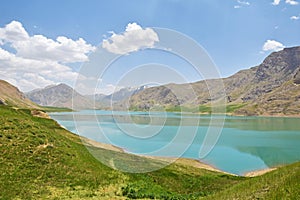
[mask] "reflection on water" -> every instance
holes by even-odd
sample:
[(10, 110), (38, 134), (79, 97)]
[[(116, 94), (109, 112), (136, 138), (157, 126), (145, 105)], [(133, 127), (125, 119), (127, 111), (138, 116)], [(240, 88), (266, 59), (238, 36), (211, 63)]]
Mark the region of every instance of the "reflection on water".
[[(199, 151), (209, 126), (215, 126), (219, 124), (211, 124), (211, 117), (217, 118), (222, 116), (214, 116), (190, 114), (182, 115), (178, 113), (119, 112), (87, 110), (73, 113), (52, 113), (51, 117), (56, 120), (70, 131), (95, 140), (106, 143), (110, 143), (123, 148), (132, 153), (147, 153), (151, 152), (156, 155), (155, 150), (162, 148), (172, 141), (178, 133), (178, 130), (184, 131), (184, 135), (179, 138), (176, 142), (178, 148), (191, 142), (186, 138), (194, 138), (192, 143), (183, 156), (185, 157), (198, 159)], [(224, 127), (220, 138), (216, 146), (208, 156), (203, 160), (223, 170), (231, 173), (242, 174), (248, 171), (261, 169), (278, 165), (295, 162), (300, 160), (300, 118), (260, 117), (240, 117), (226, 116)], [(177, 156), (168, 151), (168, 155), (159, 155), (162, 156)], [(196, 130), (195, 139), (192, 134), (194, 130)], [(148, 134), (155, 130), (155, 134), (151, 135)], [(184, 120), (184, 126), (180, 128)], [(131, 132), (134, 134), (127, 134)]]

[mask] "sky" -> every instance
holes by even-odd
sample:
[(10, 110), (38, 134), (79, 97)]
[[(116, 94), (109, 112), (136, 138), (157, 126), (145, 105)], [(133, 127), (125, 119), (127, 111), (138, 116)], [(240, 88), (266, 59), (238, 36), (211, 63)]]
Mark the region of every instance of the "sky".
[[(207, 76), (204, 68), (200, 69), (201, 73), (194, 69), (190, 61), (173, 52), (178, 47), (183, 49), (182, 53), (188, 52), (192, 59), (192, 54), (196, 57), (198, 51), (212, 61), (214, 65), (205, 63), (208, 69), (215, 72), (221, 77), (227, 77), (242, 69), (250, 68), (259, 64), (273, 51), (278, 51), (286, 47), (300, 46), (300, 1), (292, 0), (181, 0), (91, 0), (87, 1), (71, 0), (60, 1), (56, 0), (47, 1), (33, 0), (22, 1), (12, 0), (2, 0), (1, 4), (0, 23), (0, 79), (6, 80), (24, 92), (63, 82), (71, 86), (75, 86), (81, 93), (91, 93), (95, 92), (108, 94), (119, 88), (130, 86), (139, 86), (146, 83), (153, 84), (164, 84), (170, 82), (180, 83), (197, 81), (211, 76)], [(200, 49), (193, 50), (185, 44), (193, 41), (198, 44)], [(109, 64), (109, 68), (105, 69), (100, 66), (109, 63), (109, 59), (117, 59)], [(168, 37), (164, 36), (164, 30), (168, 30)], [(154, 79), (145, 78), (151, 75)], [(215, 71), (207, 66), (216, 68)]]

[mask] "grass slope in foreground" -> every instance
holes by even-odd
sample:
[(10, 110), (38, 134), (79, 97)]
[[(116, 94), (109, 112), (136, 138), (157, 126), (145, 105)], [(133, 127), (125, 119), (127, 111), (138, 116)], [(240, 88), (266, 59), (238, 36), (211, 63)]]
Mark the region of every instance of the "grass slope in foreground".
[[(260, 197), (287, 197), (294, 200), (299, 194), (299, 163), (289, 166), (256, 178), (242, 178), (197, 168), (182, 164), (173, 164), (163, 169), (154, 172), (143, 174), (130, 174), (114, 170), (102, 164), (93, 157), (82, 144), (79, 137), (61, 128), (55, 121), (32, 116), (30, 110), (16, 109), (5, 106), (0, 106), (0, 149), (1, 153), (0, 164), (0, 199), (109, 199), (143, 198), (170, 199), (195, 199), (202, 198), (224, 199), (234, 197), (246, 197), (250, 199), (255, 198), (250, 194), (256, 194)], [(99, 153), (106, 155), (113, 154), (128, 159), (151, 163), (148, 159), (109, 150), (94, 148)]]

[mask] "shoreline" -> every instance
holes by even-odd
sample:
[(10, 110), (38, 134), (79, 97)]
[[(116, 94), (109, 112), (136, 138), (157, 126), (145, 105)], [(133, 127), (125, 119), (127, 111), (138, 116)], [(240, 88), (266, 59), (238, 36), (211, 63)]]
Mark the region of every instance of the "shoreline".
[[(214, 166), (210, 164), (203, 162), (203, 161), (191, 158), (187, 158), (181, 157), (177, 158), (167, 157), (155, 156), (135, 155), (137, 156), (141, 156), (156, 160), (161, 160), (161, 161), (165, 160), (169, 161), (174, 159), (174, 163), (192, 166), (201, 169), (217, 172), (234, 176), (240, 176), (235, 174), (234, 174), (221, 170)], [(80, 138), (83, 145), (87, 145), (108, 150), (125, 153), (127, 154), (131, 154), (124, 149), (120, 147), (115, 146), (111, 144), (106, 144), (81, 136), (70, 131), (49, 116), (50, 119), (55, 121), (60, 127), (69, 132), (76, 135)], [(253, 177), (260, 176), (264, 174), (277, 169), (277, 167), (272, 167), (272, 168), (250, 171), (243, 174), (242, 177)]]
[(92, 147), (100, 148), (113, 151), (119, 152), (126, 153), (122, 148), (115, 146), (111, 144), (107, 144), (99, 142), (96, 141), (88, 138), (84, 137), (78, 135), (80, 138), (83, 144), (85, 145), (94, 146)]
[[(260, 176), (269, 172), (273, 171), (277, 169), (277, 167), (275, 167), (263, 169), (256, 170), (247, 172), (242, 175), (233, 174), (225, 171), (223, 171), (212, 165), (196, 159), (190, 158), (178, 157), (180, 158), (166, 157), (159, 156), (139, 155), (133, 154), (131, 155), (139, 156), (151, 159), (162, 161), (174, 161), (174, 163), (178, 164), (191, 166), (196, 168), (203, 169), (215, 172), (217, 172), (225, 174), (234, 176), (249, 177), (255, 177)], [(108, 150), (130, 154), (130, 153), (119, 147), (109, 144), (107, 144), (99, 142), (83, 137), (80, 136), (81, 139), (84, 145), (88, 144), (89, 145), (98, 148), (100, 148)]]
[(258, 170), (250, 171), (243, 174), (243, 177), (253, 177), (260, 176), (267, 173), (275, 170), (279, 168), (276, 167), (272, 167), (270, 168), (262, 169)]
[[(176, 113), (180, 114), (180, 113), (184, 114), (201, 115), (207, 116), (222, 115), (236, 117), (262, 117), (287, 118), (295, 118), (300, 119), (300, 114), (296, 114), (288, 115), (280, 113), (274, 114), (275, 115), (270, 114), (252, 115), (248, 115), (236, 114), (228, 112), (224, 113), (214, 113), (212, 114), (208, 112), (182, 112), (172, 111), (168, 111), (166, 112), (172, 113)], [(45, 111), (46, 113), (67, 112), (79, 112), (83, 110), (71, 110), (69, 111)], [(102, 111), (100, 110), (109, 111), (115, 111), (117, 110), (105, 109), (89, 109), (82, 109), (84, 110), (93, 110)], [(127, 111), (138, 112), (146, 112), (148, 111), (138, 110), (129, 110)], [(119, 111), (123, 111), (125, 110), (121, 110)]]
[[(231, 174), (227, 172), (220, 170), (217, 168), (211, 165), (200, 161), (195, 159), (189, 158), (181, 158), (183, 157), (178, 158), (168, 157), (157, 156), (143, 155), (139, 155), (133, 154), (132, 155), (138, 156), (156, 160), (165, 161), (169, 161), (167, 162), (173, 161), (178, 164), (189, 165), (197, 168), (204, 169), (208, 170), (222, 173), (227, 174), (234, 175), (236, 174)], [(85, 146), (87, 143), (87, 145), (108, 150), (125, 153), (127, 154), (132, 154), (130, 153), (128, 152), (122, 148), (115, 146), (111, 144), (107, 144), (99, 142), (80, 136), (80, 138)]]

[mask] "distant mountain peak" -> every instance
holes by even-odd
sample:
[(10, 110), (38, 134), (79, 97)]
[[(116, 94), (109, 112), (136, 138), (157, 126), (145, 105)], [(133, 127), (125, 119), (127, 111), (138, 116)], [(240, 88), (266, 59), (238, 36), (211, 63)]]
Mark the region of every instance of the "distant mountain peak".
[(26, 93), (26, 96), (34, 102), (40, 105), (45, 106), (65, 107), (75, 109), (94, 108), (94, 106), (93, 102), (89, 99), (83, 96), (73, 89), (73, 88), (66, 84), (62, 83), (59, 83), (61, 84), (48, 86), (46, 87), (41, 89), (37, 89), (30, 92)]
[[(288, 79), (292, 77), (296, 70), (300, 65), (300, 47), (289, 47), (291, 48), (286, 48), (280, 51), (271, 53), (270, 55), (266, 57), (262, 64), (258, 66), (258, 67), (255, 78), (257, 82), (262, 81), (269, 81), (269, 79), (276, 79), (278, 80), (278, 84), (280, 84)], [(277, 79), (282, 79), (280, 80)]]

